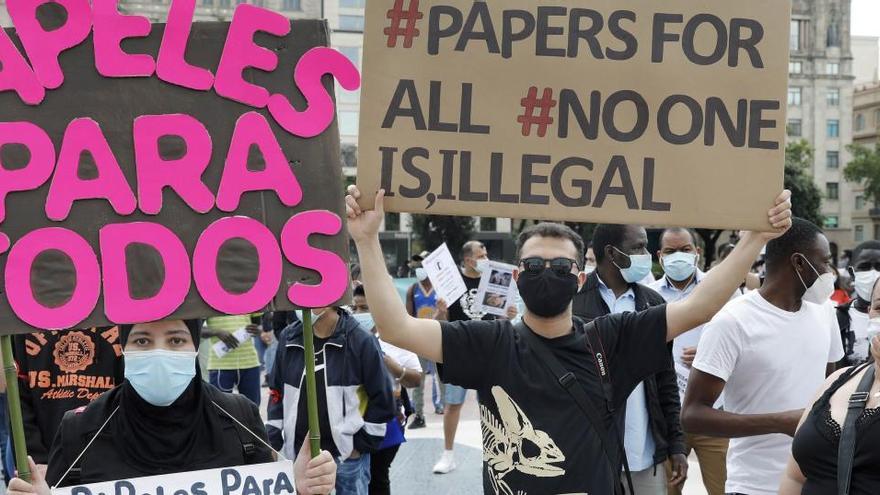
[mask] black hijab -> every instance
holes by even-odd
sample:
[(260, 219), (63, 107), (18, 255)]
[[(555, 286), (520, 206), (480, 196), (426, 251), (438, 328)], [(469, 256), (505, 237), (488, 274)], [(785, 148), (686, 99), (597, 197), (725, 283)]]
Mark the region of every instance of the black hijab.
[[(127, 464), (144, 473), (151, 475), (194, 470), (213, 465), (214, 460), (222, 455), (220, 449), (223, 427), (205, 389), (209, 386), (202, 379), (196, 362), (196, 375), (188, 387), (176, 401), (167, 407), (154, 406), (140, 397), (132, 385), (126, 379), (119, 388), (119, 409), (114, 419), (116, 437), (119, 441), (120, 451)], [(185, 320), (197, 350), (199, 344), (201, 320)], [(121, 341), (124, 348), (133, 325), (121, 325), (120, 329)]]

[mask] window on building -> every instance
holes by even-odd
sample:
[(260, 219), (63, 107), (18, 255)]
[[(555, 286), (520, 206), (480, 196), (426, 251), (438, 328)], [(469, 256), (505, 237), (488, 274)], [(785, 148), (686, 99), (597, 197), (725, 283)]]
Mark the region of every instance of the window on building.
[(497, 230), (497, 218), (493, 217), (481, 217), (479, 225), (480, 225), (480, 231), (487, 232), (493, 232)]
[(385, 214), (385, 231), (400, 231), (400, 213), (389, 213), (391, 212)]
[(283, 10), (288, 11), (301, 11), (302, 9), (301, 4), (301, 0), (283, 0), (282, 7), (283, 5)]
[(839, 226), (839, 220), (837, 216), (827, 216), (825, 217), (824, 226), (826, 228), (838, 228)]
[(359, 112), (353, 111), (340, 111), (338, 114), (338, 122), (339, 132), (341, 136), (357, 136), (358, 132)]
[(839, 151), (826, 151), (826, 164), (827, 168), (831, 169), (835, 169), (839, 168)]
[(788, 106), (800, 106), (802, 101), (802, 87), (788, 87)]
[(855, 131), (861, 131), (865, 129), (865, 122), (866, 120), (864, 114), (860, 113), (858, 113), (855, 118), (854, 127), (855, 127)]
[(840, 71), (840, 64), (835, 62), (828, 62), (826, 65), (826, 74), (829, 75), (839, 75)]
[(839, 184), (836, 182), (827, 182), (826, 185), (826, 195), (827, 199), (832, 200), (839, 200)]
[(808, 29), (807, 31), (808, 21), (806, 20), (791, 20), (790, 41), (790, 49), (793, 51), (803, 50), (807, 48), (806, 43)]
[(840, 92), (839, 88), (832, 88), (828, 90), (826, 96), (826, 102), (828, 106), (839, 106), (840, 100)]
[(231, 4), (230, 0), (217, 0), (218, 4), (221, 8), (229, 8)]
[(789, 73), (792, 74), (802, 74), (803, 72), (803, 63), (800, 61), (790, 61), (789, 64)]
[(788, 119), (787, 126), (787, 135), (790, 137), (798, 137), (802, 136), (802, 123), (801, 119)]
[(864, 226), (862, 225), (856, 225), (855, 228), (854, 236), (855, 238), (855, 242), (858, 243), (863, 242), (865, 237), (864, 232)]
[(857, 195), (855, 198), (855, 209), (857, 210), (861, 210), (865, 208), (866, 203), (863, 195)]
[(364, 28), (364, 16), (360, 15), (339, 15), (339, 30), (350, 31), (363, 32)]
[(344, 8), (364, 8), (365, 4), (365, 0), (340, 0), (339, 5)]
[(840, 47), (840, 28), (837, 22), (831, 22), (828, 27), (827, 33), (826, 42), (827, 47)]
[(347, 58), (353, 62), (355, 66), (360, 67), (361, 61), (361, 48), (357, 46), (341, 46), (336, 49), (347, 57)]
[(880, 128), (880, 109), (874, 111), (874, 126), (878, 128)]
[(835, 138), (839, 137), (839, 133), (840, 129), (839, 120), (835, 119), (828, 119), (827, 122), (827, 137), (831, 138)]

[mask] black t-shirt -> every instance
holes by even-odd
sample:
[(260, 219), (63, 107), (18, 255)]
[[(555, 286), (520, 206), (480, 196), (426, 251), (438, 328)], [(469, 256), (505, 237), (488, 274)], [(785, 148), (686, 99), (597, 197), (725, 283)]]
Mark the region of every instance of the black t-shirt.
[(471, 278), (462, 273), (462, 277), (467, 289), (463, 296), (448, 307), (448, 321), (453, 322), (458, 321), (481, 320), (494, 320), (496, 316), (482, 312), (477, 304), (477, 300), (476, 296), (481, 278)]
[[(333, 439), (327, 407), (325, 371), (325, 359), (324, 348), (328, 339), (314, 337), (316, 394), (317, 398), (321, 443), (321, 449), (330, 452), (335, 459), (340, 455)], [(296, 429), (295, 430), (295, 445), (298, 452), (301, 447), (303, 441), (307, 441), (305, 433), (309, 431), (306, 386), (303, 377), (302, 392), (299, 398)]]
[[(612, 471), (599, 439), (586, 416), (517, 334), (509, 320), (442, 323), (443, 363), (439, 367), (442, 381), (478, 391), (484, 454), (484, 492), (488, 494), (513, 493), (524, 495), (585, 494), (612, 494), (620, 473)], [(601, 338), (613, 385), (613, 405), (617, 415), (607, 412), (598, 373), (581, 327), (566, 336), (544, 341), (566, 369), (573, 372), (598, 411), (604, 415), (605, 427), (608, 431), (620, 412), (632, 390), (645, 378), (662, 370), (668, 365), (665, 306), (657, 306), (638, 313), (623, 313), (606, 316), (595, 320)]]

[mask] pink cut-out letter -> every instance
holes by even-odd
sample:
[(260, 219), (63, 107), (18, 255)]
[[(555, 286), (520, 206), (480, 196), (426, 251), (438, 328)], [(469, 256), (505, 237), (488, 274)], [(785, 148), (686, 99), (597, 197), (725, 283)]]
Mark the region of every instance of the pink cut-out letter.
[[(109, 224), (100, 229), (100, 245), (104, 287), (104, 313), (110, 321), (119, 324), (146, 322), (161, 320), (175, 311), (183, 303), (191, 285), (190, 264), (187, 251), (178, 237), (168, 228), (159, 224), (148, 222), (136, 222), (124, 224)], [(134, 243), (145, 244), (153, 247), (160, 253), (164, 267), (164, 279), (161, 289), (153, 296), (143, 299), (134, 299), (131, 295), (131, 282), (128, 277), (126, 254), (126, 247)]]
[[(62, 221), (67, 218), (74, 201), (85, 199), (106, 199), (118, 215), (128, 215), (135, 211), (136, 199), (119, 166), (97, 122), (89, 118), (79, 118), (72, 121), (65, 131), (56, 169), (47, 197), (45, 209), (48, 218), (55, 221)], [(93, 179), (80, 179), (78, 173), (80, 158), (83, 151), (88, 151), (93, 157), (98, 176)]]
[[(279, 289), (282, 272), (282, 263), (280, 250), (273, 234), (266, 226), (251, 218), (239, 216), (222, 218), (214, 222), (203, 232), (198, 241), (193, 256), (193, 276), (198, 290), (204, 301), (215, 310), (228, 314), (242, 314), (251, 313), (263, 308), (272, 300)], [(224, 262), (218, 259), (219, 250), (226, 241), (234, 238), (240, 238), (248, 241), (256, 248), (259, 263), (258, 278), (249, 290), (241, 294), (230, 293), (221, 285), (216, 268)]]
[[(206, 213), (212, 209), (214, 202), (214, 195), (202, 181), (201, 177), (210, 163), (212, 152), (212, 143), (210, 135), (203, 124), (191, 116), (183, 114), (169, 114), (167, 115), (149, 115), (137, 117), (134, 123), (134, 141), (137, 176), (138, 197), (141, 211), (147, 214), (158, 214), (162, 207), (164, 187), (169, 187), (177, 193), (190, 208), (199, 213)], [(166, 160), (160, 156), (159, 141), (162, 136), (179, 136), (186, 144), (186, 153), (179, 158)]]
[[(217, 206), (221, 211), (232, 212), (238, 208), (242, 194), (248, 191), (275, 191), (279, 199), (284, 205), (292, 207), (298, 205), (302, 199), (302, 190), (286, 158), (265, 117), (257, 112), (248, 112), (239, 118), (234, 129), (217, 196)], [(250, 148), (255, 144), (262, 154), (265, 164), (264, 170), (258, 171), (248, 170), (247, 162)]]
[(55, 165), (55, 147), (46, 132), (35, 124), (28, 122), (0, 122), (0, 150), (6, 144), (22, 144), (29, 150), (30, 158), (26, 166), (13, 170), (9, 169), (7, 164), (0, 162), (0, 222), (5, 221), (6, 211), (6, 198), (9, 193), (15, 191), (27, 191), (36, 189), (43, 185), (51, 176)]
[[(65, 228), (49, 227), (32, 231), (17, 241), (9, 253), (5, 269), (5, 284), (8, 301), (15, 314), (23, 321), (38, 329), (64, 329), (73, 327), (89, 316), (96, 305), (100, 291), (100, 278), (98, 262), (95, 253), (86, 241), (78, 234)], [(57, 250), (66, 254), (71, 260), (75, 269), (75, 287), (70, 299), (62, 305), (55, 307), (47, 307), (35, 299), (31, 284), (31, 276), (32, 266), (37, 256), (47, 250)]]
[[(20, 37), (26, 53), (41, 84), (48, 89), (55, 89), (62, 85), (64, 78), (58, 59), (62, 52), (78, 45), (86, 39), (91, 29), (91, 7), (88, 0), (15, 0), (6, 2), (7, 9)], [(60, 4), (67, 12), (67, 20), (60, 28), (49, 31), (44, 29), (35, 15), (39, 6), (50, 2)]]
[(14, 90), (25, 104), (32, 105), (37, 105), (42, 102), (45, 96), (45, 89), (21, 54), (14, 45), (4, 30), (0, 28), (0, 92)]
[(294, 265), (318, 272), (322, 280), (319, 285), (309, 285), (296, 282), (288, 290), (287, 297), (293, 304), (307, 308), (327, 307), (337, 302), (344, 294), (349, 283), (348, 270), (344, 261), (335, 253), (311, 247), (307, 242), (311, 234), (336, 235), (341, 231), (342, 225), (340, 217), (330, 211), (320, 210), (300, 213), (290, 218), (282, 229), (281, 246), (286, 259)]
[(320, 80), (326, 74), (332, 74), (344, 89), (351, 91), (360, 88), (360, 76), (358, 70), (350, 60), (338, 51), (324, 47), (317, 47), (309, 50), (298, 62), (294, 71), (294, 79), (309, 106), (302, 112), (295, 110), (286, 95), (274, 94), (268, 100), (268, 110), (278, 124), (293, 135), (309, 138), (319, 135), (329, 127), (335, 116), (335, 107), (333, 101)]
[(117, 10), (118, 0), (93, 0), (94, 4), (93, 18), (95, 61), (98, 72), (105, 77), (148, 77), (152, 75), (155, 69), (155, 63), (152, 56), (145, 54), (127, 54), (122, 50), (121, 45), (122, 40), (128, 38), (146, 37), (150, 34), (151, 26), (150, 22), (146, 17), (121, 15)]
[(214, 82), (214, 76), (209, 70), (188, 64), (185, 59), (186, 48), (191, 29), (196, 0), (172, 0), (157, 60), (156, 72), (159, 79), (169, 83), (196, 90), (205, 91), (209, 90)]
[(223, 97), (258, 108), (265, 107), (269, 98), (269, 92), (264, 88), (244, 81), (242, 74), (244, 69), (251, 67), (271, 72), (278, 66), (278, 56), (272, 51), (254, 44), (254, 34), (259, 31), (266, 32), (280, 37), (289, 34), (291, 21), (282, 15), (272, 11), (246, 4), (239, 4), (234, 13), (233, 19), (230, 25), (216, 75), (214, 86), (215, 91)]

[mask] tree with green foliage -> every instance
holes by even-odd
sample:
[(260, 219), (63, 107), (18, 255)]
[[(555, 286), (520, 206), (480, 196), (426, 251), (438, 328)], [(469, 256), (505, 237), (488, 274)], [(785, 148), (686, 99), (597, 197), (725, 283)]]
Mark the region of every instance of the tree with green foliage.
[(814, 150), (807, 141), (803, 140), (790, 142), (785, 148), (785, 164), (784, 187), (792, 192), (792, 211), (794, 216), (805, 219), (821, 227), (824, 223), (824, 218), (821, 213), (822, 193), (814, 182), (810, 172), (813, 162)]
[(475, 226), (473, 217), (459, 216), (419, 215), (413, 214), (412, 219), (412, 230), (415, 237), (420, 243), (422, 248), (430, 251), (435, 249), (445, 242), (455, 258), (463, 244), (472, 238)]
[(880, 143), (877, 143), (873, 149), (866, 146), (855, 144), (847, 146), (848, 151), (852, 154), (853, 158), (847, 165), (843, 172), (844, 177), (847, 181), (859, 183), (864, 185), (864, 195), (865, 199), (875, 204), (880, 200)]

